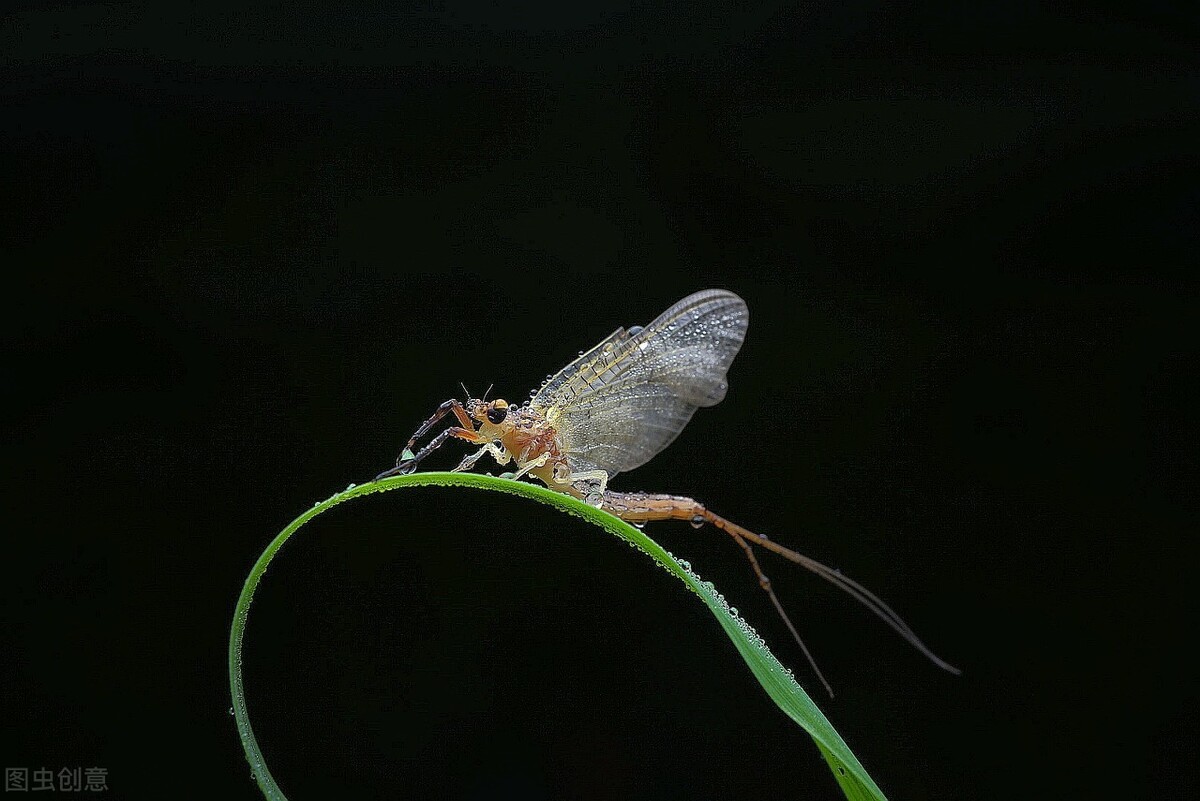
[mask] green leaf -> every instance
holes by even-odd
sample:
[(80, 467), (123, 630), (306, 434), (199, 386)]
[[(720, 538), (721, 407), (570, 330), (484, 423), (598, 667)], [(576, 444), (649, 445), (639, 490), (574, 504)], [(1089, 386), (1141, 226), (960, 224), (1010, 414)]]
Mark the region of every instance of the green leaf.
[(249, 721), (241, 668), (244, 633), (250, 604), (261, 577), (282, 545), (310, 519), (345, 501), (373, 493), (414, 486), (453, 486), (504, 492), (530, 498), (590, 521), (646, 553), (677, 577), (707, 605), (764, 689), (782, 711), (812, 736), (848, 799), (886, 799), (882, 792), (827, 719), (749, 625), (731, 612), (722, 595), (641, 531), (610, 514), (571, 497), (534, 484), (477, 474), (432, 472), (392, 477), (360, 486), (353, 485), (303, 513), (279, 533), (262, 554), (249, 574), (237, 603), (229, 643), (229, 672), (234, 715), (241, 740), (256, 781), (267, 799), (286, 801), (265, 763)]

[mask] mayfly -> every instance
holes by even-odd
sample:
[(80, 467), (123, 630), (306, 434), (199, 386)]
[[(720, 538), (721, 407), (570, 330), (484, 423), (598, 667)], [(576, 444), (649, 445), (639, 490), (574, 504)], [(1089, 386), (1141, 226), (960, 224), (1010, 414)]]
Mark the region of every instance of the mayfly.
[[(831, 697), (833, 692), (773, 591), (751, 545), (763, 547), (807, 568), (857, 599), (938, 666), (957, 675), (959, 671), (932, 653), (898, 615), (873, 593), (839, 572), (715, 514), (695, 499), (675, 495), (611, 491), (607, 485), (614, 476), (646, 463), (675, 439), (699, 407), (714, 406), (726, 396), (728, 368), (743, 344), (748, 325), (748, 309), (741, 297), (724, 290), (705, 290), (682, 299), (645, 327), (619, 328), (546, 381), (524, 405), (511, 404), (502, 399), (447, 399), (408, 441), (395, 467), (376, 478), (413, 472), (425, 458), (452, 437), (477, 445), (479, 449), (463, 458), (455, 471), (469, 470), (486, 454), (502, 465), (515, 464), (514, 479), (530, 475), (555, 490), (566, 493), (639, 526), (653, 520), (684, 520), (698, 528), (708, 523), (727, 533), (743, 550), (760, 583)], [(459, 424), (445, 429), (414, 454), (417, 443), (447, 414), (453, 414)]]

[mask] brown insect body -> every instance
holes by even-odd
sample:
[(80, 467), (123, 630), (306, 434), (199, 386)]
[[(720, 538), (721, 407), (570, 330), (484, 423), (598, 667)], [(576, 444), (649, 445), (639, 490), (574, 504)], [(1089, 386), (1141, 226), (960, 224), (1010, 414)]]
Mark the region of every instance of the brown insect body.
[[(472, 416), (478, 424), (477, 433), (486, 440), (498, 444), (520, 469), (544, 455), (548, 458), (541, 467), (534, 467), (527, 471), (549, 485), (551, 481), (543, 476), (551, 472), (552, 466), (563, 459), (556, 440), (556, 432), (535, 412), (529, 409), (507, 404), (501, 400), (491, 402), (469, 401), (473, 407)], [(496, 413), (496, 404), (501, 404), (500, 409), (507, 409), (507, 414), (500, 423), (493, 423), (488, 416), (489, 412)]]
[[(672, 442), (698, 408), (717, 404), (727, 392), (726, 373), (744, 338), (749, 320), (745, 302), (729, 291), (707, 290), (681, 300), (645, 327), (620, 328), (545, 382), (528, 403), (516, 407), (503, 400), (447, 400), (410, 438), (395, 468), (378, 476), (412, 472), (422, 460), (451, 437), (481, 446), (462, 460), (455, 471), (467, 470), (486, 454), (502, 465), (515, 464), (514, 479), (530, 474), (554, 490), (571, 495), (635, 524), (670, 519), (690, 521), (696, 528), (708, 523), (730, 535), (744, 552), (759, 581), (828, 691), (833, 694), (776, 596), (750, 545), (757, 545), (800, 564), (856, 598), (936, 664), (953, 673), (959, 672), (931, 652), (894, 611), (868, 590), (840, 573), (713, 513), (694, 499), (682, 496), (610, 491), (607, 486), (611, 476), (640, 466)], [(416, 454), (411, 449), (440, 419), (452, 412), (460, 425), (446, 428)]]
[[(570, 481), (571, 470), (555, 429), (536, 408), (510, 405), (500, 398), (490, 403), (471, 399), (466, 405), (476, 426), (476, 432), (483, 442), (491, 443), (498, 453), (485, 448), (502, 466), (512, 460), (518, 474), (533, 476), (552, 489), (583, 499), (588, 497), (588, 483)], [(598, 505), (596, 493), (592, 492), (592, 500)], [(506, 412), (501, 420), (500, 412)], [(461, 463), (458, 469), (466, 469)], [(501, 421), (493, 422), (493, 417)]]

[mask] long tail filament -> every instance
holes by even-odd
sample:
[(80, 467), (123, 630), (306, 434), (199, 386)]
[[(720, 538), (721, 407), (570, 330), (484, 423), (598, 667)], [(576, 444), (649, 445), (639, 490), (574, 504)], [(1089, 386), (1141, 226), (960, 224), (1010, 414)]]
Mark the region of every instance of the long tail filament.
[(776, 608), (805, 653), (817, 674), (828, 689), (828, 685), (770, 587), (769, 583), (745, 541), (761, 546), (802, 566), (821, 577), (853, 597), (879, 617), (909, 643), (939, 667), (955, 675), (960, 675), (961, 671), (934, 654), (917, 636), (898, 614), (873, 593), (852, 579), (817, 561), (777, 544), (766, 537), (758, 535), (707, 510), (701, 515), (714, 525), (732, 536), (745, 550), (760, 581)]

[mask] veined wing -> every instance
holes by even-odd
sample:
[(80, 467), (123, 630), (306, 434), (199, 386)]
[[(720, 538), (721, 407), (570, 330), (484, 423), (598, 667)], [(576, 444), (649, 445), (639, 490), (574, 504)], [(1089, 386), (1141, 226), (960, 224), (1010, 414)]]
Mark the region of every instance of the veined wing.
[(672, 442), (699, 407), (714, 405), (724, 398), (727, 388), (726, 373), (743, 342), (748, 324), (748, 310), (743, 300), (727, 290), (705, 290), (682, 299), (644, 328), (619, 329), (566, 367), (544, 385), (530, 402), (556, 430), (572, 471), (603, 469), (611, 475), (642, 465)]

